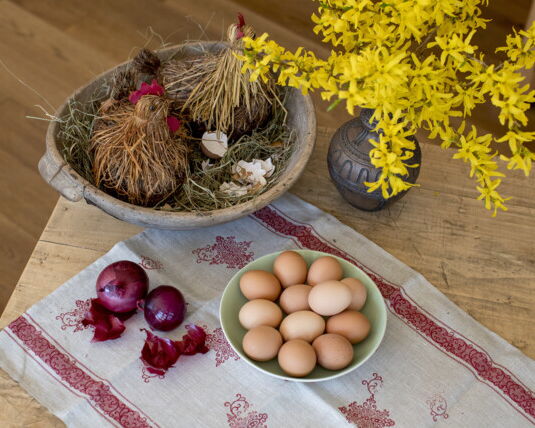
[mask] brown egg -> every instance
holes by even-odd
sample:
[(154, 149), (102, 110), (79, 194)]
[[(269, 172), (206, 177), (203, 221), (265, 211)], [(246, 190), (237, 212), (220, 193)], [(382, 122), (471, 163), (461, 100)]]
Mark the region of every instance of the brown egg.
[(316, 338), (312, 344), (317, 356), (317, 361), (319, 365), (328, 370), (339, 370), (348, 366), (353, 359), (354, 350), (350, 342), (343, 336), (336, 334), (325, 334)]
[(303, 257), (299, 253), (292, 251), (285, 251), (278, 255), (274, 262), (273, 268), (273, 272), (284, 288), (292, 285), (301, 284), (305, 282), (307, 275), (307, 264)]
[(284, 318), (279, 329), (285, 341), (288, 341), (294, 339), (300, 339), (311, 342), (325, 331), (325, 322), (323, 318), (317, 314), (311, 311), (299, 311), (291, 314)]
[(239, 320), (242, 326), (247, 330), (263, 325), (274, 327), (278, 327), (282, 319), (282, 311), (278, 305), (271, 301), (263, 299), (255, 299), (244, 304), (240, 310), (239, 315)]
[(316, 354), (312, 346), (306, 341), (299, 339), (291, 340), (283, 344), (278, 353), (278, 361), (280, 366), (284, 372), (291, 376), (298, 377), (302, 377), (307, 375), (314, 370), (316, 363)]
[(335, 333), (344, 336), (353, 344), (359, 343), (367, 337), (371, 328), (371, 324), (365, 315), (360, 312), (348, 310), (331, 317), (327, 320), (326, 329), (327, 333)]
[(279, 304), (285, 313), (290, 314), (297, 311), (309, 310), (310, 308), (308, 302), (308, 296), (312, 288), (307, 285), (299, 284), (297, 285), (293, 285), (283, 290), (282, 294), (280, 296)]
[(266, 326), (258, 326), (248, 331), (244, 336), (242, 344), (245, 354), (255, 361), (267, 361), (276, 357), (283, 342), (281, 334), (277, 330), (272, 327)]
[(260, 299), (265, 299), (273, 301), (279, 297), (281, 290), (281, 286), (279, 280), (272, 273), (261, 270), (252, 270), (243, 274), (240, 279), (239, 286), (240, 284), (240, 289), (245, 297), (249, 300)]
[(362, 309), (365, 304), (367, 296), (367, 292), (366, 288), (361, 281), (355, 278), (345, 278), (340, 281), (349, 287), (352, 293), (352, 300), (348, 309), (359, 311)]
[(339, 281), (343, 276), (343, 270), (340, 264), (334, 257), (328, 256), (324, 256), (315, 260), (310, 267), (308, 272), (307, 279), (307, 283), (312, 286), (330, 280), (335, 280)]
[(329, 280), (316, 285), (311, 290), (308, 297), (308, 301), (311, 309), (319, 315), (330, 316), (340, 313), (348, 307), (351, 302), (352, 296), (350, 289), (344, 284), (339, 281)]

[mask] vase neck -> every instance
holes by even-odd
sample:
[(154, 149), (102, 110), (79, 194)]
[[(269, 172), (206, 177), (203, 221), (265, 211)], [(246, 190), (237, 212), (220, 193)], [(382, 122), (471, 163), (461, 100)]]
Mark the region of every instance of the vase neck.
[(376, 120), (371, 120), (374, 111), (373, 109), (363, 108), (360, 113), (359, 118), (362, 122), (363, 126), (369, 130), (373, 130), (377, 125), (378, 121)]

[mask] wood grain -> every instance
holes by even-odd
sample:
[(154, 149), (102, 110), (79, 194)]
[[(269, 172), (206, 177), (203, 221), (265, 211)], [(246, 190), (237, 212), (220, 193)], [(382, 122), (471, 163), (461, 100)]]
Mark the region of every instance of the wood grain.
[(16, 81), (29, 82), (42, 93), (53, 106), (57, 106), (76, 86), (81, 84), (103, 68), (113, 65), (113, 61), (67, 37), (60, 31), (10, 2), (2, 1), (0, 5), (0, 39), (10, 43), (0, 43), (0, 59), (9, 72), (0, 65), (0, 101), (2, 132), (0, 143), (0, 193), (2, 200), (0, 207), (0, 229), (2, 238), (0, 242), (0, 309), (4, 307), (46, 221), (57, 199), (57, 193), (43, 182), (37, 171), (37, 163), (43, 151), (42, 144), (48, 122), (29, 119), (25, 116), (44, 115), (35, 105), (40, 104), (50, 112), (54, 111), (43, 99)]
[[(160, 35), (165, 43), (178, 43), (186, 40), (219, 39), (238, 10), (261, 32), (268, 32), (289, 49), (304, 45), (323, 57), (329, 51), (312, 32), (309, 17), (316, 4), (308, 0), (281, 1), (241, 0), (120, 0), (108, 1), (2, 0), (0, 6), (0, 119), (3, 131), (0, 140), (0, 287), (0, 311), (27, 259), (31, 256), (0, 321), (0, 329), (38, 300), (110, 249), (115, 243), (140, 231), (137, 227), (120, 222), (83, 203), (75, 204), (60, 200), (46, 226), (46, 221), (58, 197), (38, 176), (35, 165), (44, 148), (45, 122), (28, 120), (24, 116), (40, 114), (35, 104), (45, 105), (44, 100), (19, 83), (1, 64), (6, 65), (17, 77), (42, 93), (53, 106), (58, 106), (72, 91), (102, 71), (132, 56), (138, 46), (160, 47), (163, 42), (148, 29)], [(327, 176), (325, 157), (331, 129), (321, 129), (317, 148), (305, 173), (293, 189), (297, 195), (331, 213), (422, 274), (463, 309), (531, 357), (535, 357), (535, 339), (532, 326), (535, 315), (535, 254), (533, 250), (535, 202), (535, 181), (514, 173), (503, 186), (504, 193), (515, 198), (509, 202), (510, 211), (492, 219), (481, 207), (466, 167), (432, 144), (422, 143), (423, 165), (419, 181), (421, 185), (389, 209), (378, 213), (362, 213), (343, 202)], [(62, 425), (0, 370), (0, 427), (53, 427)], [(494, 59), (492, 52), (514, 25), (519, 28), (525, 25), (531, 0), (492, 0), (484, 16), (494, 19), (485, 35), (475, 41)], [(328, 114), (316, 95), (318, 123), (324, 127), (335, 128), (350, 118), (342, 108)], [(484, 110), (472, 120), (485, 130), (497, 130), (495, 115)]]

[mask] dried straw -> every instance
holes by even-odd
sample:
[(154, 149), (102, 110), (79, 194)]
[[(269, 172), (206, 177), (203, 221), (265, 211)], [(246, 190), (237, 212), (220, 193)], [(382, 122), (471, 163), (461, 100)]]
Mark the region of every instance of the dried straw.
[(172, 59), (163, 63), (159, 71), (159, 77), (165, 89), (166, 95), (171, 98), (177, 103), (177, 107), (181, 109), (184, 114), (189, 115), (185, 105), (194, 89), (204, 81), (209, 76), (213, 74), (217, 63), (217, 56), (212, 53), (207, 53), (192, 58), (176, 59)]
[(161, 64), (159, 57), (154, 53), (148, 49), (143, 48), (137, 54), (132, 61), (131, 66), (137, 73), (142, 74), (147, 74), (152, 76), (156, 75)]
[[(192, 92), (185, 106), (190, 110), (193, 120), (205, 122), (208, 129), (216, 129), (236, 136), (240, 136), (263, 124), (269, 115), (274, 92), (271, 87), (259, 81), (251, 82), (249, 73), (241, 73), (243, 62), (234, 55), (243, 52), (243, 45), (242, 38), (238, 36), (239, 26), (231, 23), (228, 30), (229, 48), (223, 50), (220, 54), (214, 71), (203, 80)], [(246, 37), (254, 37), (254, 31), (251, 26), (244, 26), (242, 31)]]
[(116, 100), (120, 100), (128, 97), (130, 93), (136, 89), (136, 83), (137, 77), (136, 72), (129, 66), (124, 69), (115, 72), (112, 78), (111, 85), (110, 99)]
[(154, 204), (168, 197), (177, 190), (187, 169), (187, 147), (184, 140), (184, 127), (181, 127), (182, 135), (171, 136), (166, 119), (169, 112), (170, 100), (157, 96), (148, 95), (141, 98), (135, 106), (127, 102), (122, 104), (111, 112), (102, 114), (95, 125), (96, 130), (91, 138), (89, 150), (93, 155), (93, 173), (95, 185), (103, 187), (132, 203), (145, 206)]
[(101, 114), (108, 114), (119, 107), (122, 101), (126, 100), (131, 92), (135, 90), (139, 72), (133, 67), (131, 63), (124, 68), (116, 70), (113, 75), (109, 84), (110, 88), (109, 92), (109, 96), (100, 106), (99, 110)]
[(56, 120), (59, 122), (59, 129), (57, 137), (59, 149), (63, 157), (73, 168), (78, 173), (89, 182), (94, 183), (92, 171), (93, 165), (93, 158), (90, 152), (90, 142), (94, 124), (98, 116), (98, 107), (101, 103), (102, 95), (96, 94), (89, 101), (82, 103), (71, 99), (68, 103), (67, 113), (62, 117)]
[[(184, 140), (187, 127), (181, 128), (182, 135), (170, 136), (165, 119), (167, 109), (174, 109), (167, 100), (159, 96), (160, 104), (152, 112), (144, 103), (152, 97), (146, 95), (134, 106), (123, 99), (130, 89), (128, 76), (133, 72), (129, 68), (122, 74), (117, 74), (109, 83), (105, 84), (86, 101), (70, 101), (67, 113), (59, 120), (58, 145), (65, 160), (83, 177), (113, 195), (137, 204), (149, 206), (163, 210), (192, 212), (199, 211), (204, 212), (235, 205), (252, 199), (272, 187), (285, 169), (294, 147), (295, 135), (285, 126), (286, 112), (280, 99), (285, 98), (286, 88), (273, 87), (273, 101), (268, 110), (268, 118), (263, 128), (255, 124), (255, 129), (232, 144), (224, 157), (206, 170), (201, 167), (206, 158), (202, 154), (196, 141), (188, 140), (187, 144), (192, 148), (188, 154)], [(218, 191), (221, 184), (232, 180), (232, 166), (241, 160), (265, 159), (272, 157), (276, 172), (269, 178), (266, 186), (244, 196), (233, 197)], [(188, 70), (198, 67), (195, 73), (203, 75), (204, 59), (197, 57), (187, 60), (191, 66)], [(164, 167), (162, 163), (174, 165), (170, 168)], [(131, 199), (127, 195), (132, 192), (135, 196)], [(124, 132), (129, 138), (122, 138)], [(156, 143), (150, 144), (151, 139)]]
[(183, 105), (182, 110), (190, 115), (193, 121), (204, 123), (209, 130), (220, 130), (237, 139), (242, 135), (265, 124), (271, 111), (271, 105), (276, 95), (272, 80), (250, 82), (250, 71), (241, 73), (243, 63), (235, 54), (243, 52), (242, 36), (253, 37), (255, 32), (251, 26), (232, 24), (228, 30), (228, 47), (215, 54), (207, 54), (191, 60), (174, 60), (162, 65), (160, 75), (167, 93)]

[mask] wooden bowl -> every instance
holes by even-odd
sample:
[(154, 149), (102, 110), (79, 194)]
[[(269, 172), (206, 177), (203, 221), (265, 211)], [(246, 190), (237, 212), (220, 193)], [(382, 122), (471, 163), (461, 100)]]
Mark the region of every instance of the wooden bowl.
[[(50, 123), (46, 136), (46, 151), (39, 163), (39, 170), (43, 178), (63, 196), (70, 201), (78, 201), (84, 199), (115, 218), (144, 227), (178, 230), (193, 229), (227, 222), (247, 215), (267, 205), (286, 192), (302, 173), (311, 155), (315, 143), (316, 133), (316, 117), (311, 97), (302, 95), (297, 89), (291, 89), (285, 105), (288, 112), (287, 125), (296, 132), (296, 145), (285, 169), (277, 181), (270, 189), (251, 200), (231, 207), (203, 212), (177, 212), (163, 211), (131, 204), (118, 199), (104, 192), (82, 177), (65, 161), (58, 148), (59, 123), (55, 121)], [(223, 45), (219, 42), (202, 42), (185, 44), (160, 50), (156, 53), (162, 59), (166, 59), (173, 55), (184, 57), (199, 55), (203, 52), (220, 50)], [(70, 100), (87, 101), (104, 82), (110, 79), (116, 69), (126, 68), (126, 62), (100, 75), (87, 85), (77, 90), (55, 113), (56, 118), (64, 116)]]

